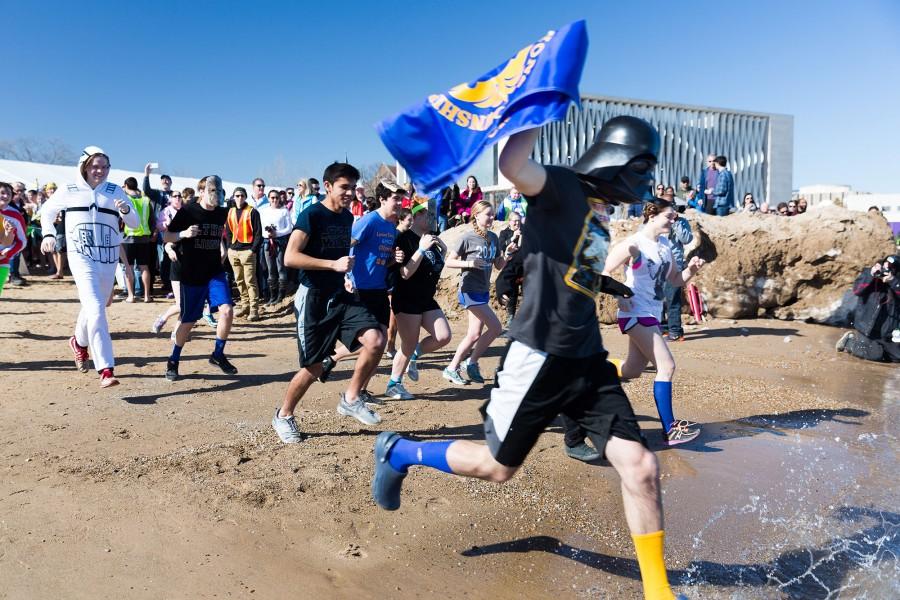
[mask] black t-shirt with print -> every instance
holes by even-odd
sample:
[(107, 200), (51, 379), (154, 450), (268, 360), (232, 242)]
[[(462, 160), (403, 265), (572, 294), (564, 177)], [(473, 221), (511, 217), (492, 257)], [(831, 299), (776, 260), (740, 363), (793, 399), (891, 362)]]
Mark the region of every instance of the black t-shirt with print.
[(603, 352), (595, 301), (599, 289), (600, 279), (609, 245), (608, 218), (601, 217), (592, 211), (584, 191), (574, 172), (566, 167), (546, 167), (547, 181), (541, 193), (528, 197), (529, 214), (522, 229), (524, 261), (523, 301), (510, 328), (510, 337), (535, 349), (560, 357), (582, 358)]
[(197, 201), (182, 207), (174, 216), (168, 228), (169, 232), (181, 232), (194, 225), (198, 225), (200, 230), (196, 237), (181, 239), (179, 257), (181, 261), (180, 280), (182, 284), (193, 285), (205, 285), (216, 275), (224, 271), (221, 250), (228, 210), (223, 207), (216, 207), (212, 210), (206, 210)]
[[(404, 303), (420, 303), (434, 298), (441, 272), (444, 266), (444, 258), (437, 244), (433, 244), (430, 248), (424, 251), (418, 267), (409, 279), (404, 279), (398, 272), (393, 296)], [(394, 245), (398, 247), (404, 252), (404, 265), (410, 261), (418, 248), (421, 237), (411, 230), (408, 230), (399, 234)]]
[[(308, 240), (303, 253), (311, 257), (328, 260), (336, 260), (349, 255), (351, 244), (351, 234), (353, 222), (353, 215), (349, 210), (343, 209), (338, 212), (334, 212), (325, 206), (321, 201), (308, 207), (299, 214), (294, 229), (302, 231), (307, 234)], [(344, 288), (344, 274), (328, 270), (300, 270), (300, 281), (305, 287), (318, 289), (327, 296)]]

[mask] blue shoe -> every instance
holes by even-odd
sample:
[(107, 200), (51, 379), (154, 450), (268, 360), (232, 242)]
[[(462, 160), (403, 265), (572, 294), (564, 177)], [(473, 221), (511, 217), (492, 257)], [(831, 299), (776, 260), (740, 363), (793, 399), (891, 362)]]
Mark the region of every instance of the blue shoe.
[(397, 510), (401, 505), (400, 494), (403, 480), (408, 473), (402, 473), (393, 468), (387, 458), (391, 448), (401, 437), (397, 432), (382, 432), (376, 438), (374, 448), (374, 472), (371, 487), (371, 492), (374, 500), (380, 507), (386, 510)]
[(466, 373), (470, 381), (481, 384), (485, 383), (484, 379), (480, 372), (479, 365), (476, 363), (467, 362), (466, 367)]

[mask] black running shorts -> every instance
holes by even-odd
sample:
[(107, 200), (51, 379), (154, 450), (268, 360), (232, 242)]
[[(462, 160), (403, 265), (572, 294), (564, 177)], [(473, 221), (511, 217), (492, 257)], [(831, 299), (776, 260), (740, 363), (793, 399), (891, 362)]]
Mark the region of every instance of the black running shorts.
[(380, 329), (379, 322), (371, 314), (362, 302), (347, 292), (341, 291), (328, 295), (317, 289), (300, 285), (294, 299), (294, 311), (297, 322), (297, 341), (301, 367), (308, 367), (321, 362), (327, 357), (333, 354), (337, 339), (341, 341), (349, 350), (354, 351), (360, 347), (358, 336), (367, 329)]
[(359, 297), (370, 313), (379, 323), (385, 327), (389, 327), (390, 315), (390, 304), (387, 289), (375, 289), (371, 290), (358, 290)]
[(514, 340), (508, 347), (502, 361), (490, 399), (481, 408), (487, 442), (495, 459), (504, 466), (517, 467), (521, 465), (543, 431), (560, 414), (564, 414), (578, 423), (585, 431), (597, 450), (605, 454), (606, 443), (611, 436), (646, 444), (629, 401), (621, 385), (615, 366), (607, 361), (607, 352), (585, 358), (564, 358), (546, 354)]

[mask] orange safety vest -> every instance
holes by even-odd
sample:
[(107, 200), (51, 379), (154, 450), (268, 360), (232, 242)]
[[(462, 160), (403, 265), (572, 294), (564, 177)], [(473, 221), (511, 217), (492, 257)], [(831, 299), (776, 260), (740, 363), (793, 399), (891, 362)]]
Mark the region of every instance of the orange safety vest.
[(227, 223), (232, 235), (231, 243), (239, 242), (240, 243), (251, 243), (253, 240), (253, 231), (251, 221), (251, 214), (252, 208), (248, 204), (242, 211), (239, 222), (237, 216), (237, 207), (230, 208), (227, 218)]

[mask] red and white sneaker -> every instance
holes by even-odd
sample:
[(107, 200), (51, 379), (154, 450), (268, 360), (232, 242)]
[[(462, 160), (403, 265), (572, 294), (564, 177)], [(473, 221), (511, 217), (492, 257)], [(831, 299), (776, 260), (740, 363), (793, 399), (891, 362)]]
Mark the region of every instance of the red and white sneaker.
[(69, 343), (74, 355), (75, 366), (80, 372), (85, 373), (88, 371), (87, 361), (89, 360), (89, 355), (88, 348), (80, 346), (77, 342), (75, 337), (73, 336), (69, 338)]
[(100, 374), (101, 379), (100, 382), (100, 388), (106, 388), (118, 385), (119, 383), (118, 379), (114, 375), (112, 369), (108, 368), (102, 370)]

